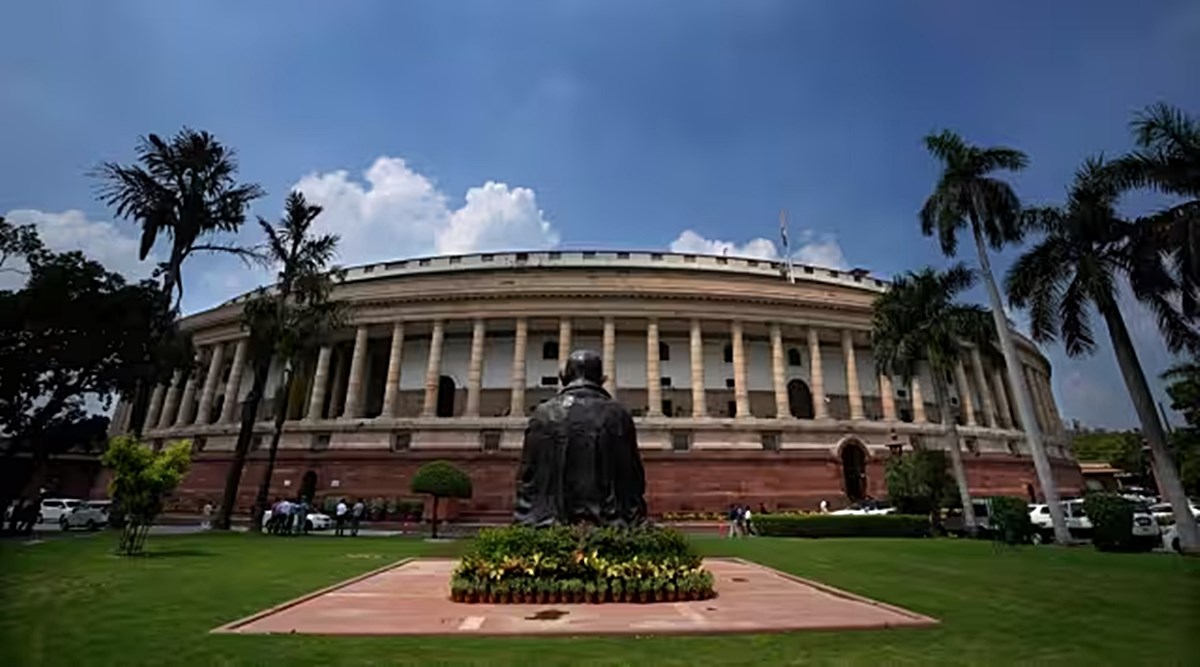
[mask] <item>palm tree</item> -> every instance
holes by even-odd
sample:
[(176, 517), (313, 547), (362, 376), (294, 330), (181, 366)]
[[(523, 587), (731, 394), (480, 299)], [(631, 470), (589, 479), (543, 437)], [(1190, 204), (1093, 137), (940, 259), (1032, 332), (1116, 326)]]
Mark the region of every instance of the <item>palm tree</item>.
[[(1179, 289), (1158, 249), (1147, 249), (1135, 223), (1122, 219), (1115, 210), (1121, 193), (1119, 180), (1100, 157), (1087, 160), (1077, 173), (1065, 206), (1026, 209), (1022, 218), (1027, 229), (1041, 231), (1045, 237), (1016, 261), (1006, 277), (1006, 291), (1013, 306), (1030, 309), (1032, 335), (1039, 341), (1052, 341), (1060, 337), (1069, 356), (1091, 355), (1096, 346), (1090, 322), (1090, 307), (1094, 306), (1103, 318), (1122, 374), (1152, 454), (1158, 486), (1171, 503), (1184, 550), (1197, 550), (1197, 532), (1150, 390), (1116, 298), (1120, 278), (1127, 277), (1134, 294), (1155, 312), (1164, 331), (1170, 331), (1180, 319), (1169, 296)], [(1168, 335), (1168, 347), (1183, 343)]]
[(962, 343), (966, 342), (985, 350), (993, 347), (994, 331), (987, 310), (980, 306), (956, 303), (955, 297), (975, 284), (976, 276), (961, 263), (944, 272), (939, 272), (930, 267), (903, 275), (893, 281), (891, 289), (876, 299), (873, 306), (873, 355), (879, 375), (900, 376), (906, 384), (918, 373), (918, 365), (925, 362), (929, 367), (942, 423), (946, 425), (951, 464), (962, 502), (965, 522), (969, 530), (974, 530), (975, 520), (961, 453), (961, 441), (956, 420), (951, 413), (946, 378), (961, 360)]
[(100, 200), (116, 209), (117, 215), (137, 221), (143, 227), (138, 258), (145, 260), (161, 232), (170, 238), (170, 248), (166, 261), (160, 265), (163, 292), (177, 303), (182, 296), (181, 267), (186, 259), (194, 252), (232, 253), (250, 261), (258, 257), (253, 250), (220, 243), (198, 243), (202, 239), (219, 232), (236, 232), (243, 223), (250, 203), (265, 194), (260, 185), (236, 183), (237, 163), (235, 153), (206, 132), (198, 132), (186, 127), (167, 141), (154, 134), (141, 138), (136, 150), (138, 164), (124, 165), (114, 162), (103, 163), (94, 173), (102, 181), (99, 190)]
[(260, 217), (258, 222), (267, 239), (266, 252), (270, 261), (278, 267), (277, 283), (273, 289), (261, 288), (244, 307), (243, 322), (249, 333), (249, 353), (254, 360), (252, 388), (242, 406), (241, 424), (232, 464), (228, 472), (218, 527), (228, 529), (243, 468), (273, 357), (279, 357), (283, 363), (283, 374), (274, 396), (273, 428), (267, 464), (257, 492), (252, 517), (252, 528), (258, 530), (265, 510), (279, 443), (295, 376), (293, 371), (302, 357), (328, 336), (330, 331), (341, 324), (343, 305), (328, 299), (333, 283), (343, 275), (339, 269), (328, 270), (328, 265), (336, 253), (338, 237), (332, 234), (314, 235), (311, 226), (323, 208), (308, 204), (301, 193), (293, 191), (286, 200), (284, 217), (276, 227)]
[(1056, 541), (1066, 543), (1070, 540), (1053, 475), (1040, 431), (1035, 420), (1032, 402), (1024, 382), (1019, 361), (990, 264), (988, 246), (997, 251), (1006, 244), (1019, 241), (1022, 235), (1020, 224), (1020, 202), (1009, 184), (990, 175), (999, 169), (1014, 171), (1024, 168), (1029, 160), (1021, 151), (1003, 147), (981, 148), (969, 144), (953, 132), (945, 131), (925, 138), (926, 149), (943, 163), (943, 170), (934, 191), (926, 201), (920, 213), (922, 233), (927, 236), (937, 235), (945, 256), (955, 256), (959, 232), (969, 226), (975, 242), (981, 276), (986, 287), (993, 318), (1021, 423), (1024, 428), (1041, 488), (1050, 512)]

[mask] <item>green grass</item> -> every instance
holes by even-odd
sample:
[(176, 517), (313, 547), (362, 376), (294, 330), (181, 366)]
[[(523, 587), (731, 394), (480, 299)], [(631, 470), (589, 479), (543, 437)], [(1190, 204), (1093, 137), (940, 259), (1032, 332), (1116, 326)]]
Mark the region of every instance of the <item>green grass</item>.
[(997, 548), (988, 543), (953, 540), (697, 540), (706, 554), (737, 555), (939, 618), (938, 628), (878, 631), (634, 638), (492, 639), (346, 638), (210, 635), (211, 628), (405, 556), (453, 554), (460, 546), (393, 538), (286, 539), (234, 534), (150, 538), (151, 557), (128, 559), (111, 556), (112, 536), (54, 541), (38, 545), (0, 544), (0, 665), (279, 664), (667, 664), (806, 663), (855, 664), (1196, 664), (1200, 651), (1200, 561), (1158, 554), (1100, 554), (1089, 549)]

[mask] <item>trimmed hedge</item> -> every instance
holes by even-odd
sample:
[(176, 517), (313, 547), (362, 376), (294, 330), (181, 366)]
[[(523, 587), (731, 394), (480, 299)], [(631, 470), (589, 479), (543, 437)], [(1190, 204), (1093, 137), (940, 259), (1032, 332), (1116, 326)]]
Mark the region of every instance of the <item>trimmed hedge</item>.
[(831, 515), (827, 514), (797, 515), (772, 514), (754, 517), (754, 524), (759, 533), (764, 536), (817, 538), (824, 537), (926, 537), (931, 534), (929, 518), (925, 516), (895, 514), (861, 515)]
[(1084, 509), (1092, 524), (1092, 542), (1096, 549), (1103, 551), (1128, 551), (1138, 549), (1133, 535), (1134, 503), (1116, 494), (1108, 493), (1096, 493), (1084, 497)]
[(989, 500), (991, 530), (995, 539), (1010, 544), (1019, 544), (1029, 542), (1034, 534), (1035, 530), (1029, 516), (1029, 509), (1025, 500), (1019, 497), (1009, 496), (993, 496)]

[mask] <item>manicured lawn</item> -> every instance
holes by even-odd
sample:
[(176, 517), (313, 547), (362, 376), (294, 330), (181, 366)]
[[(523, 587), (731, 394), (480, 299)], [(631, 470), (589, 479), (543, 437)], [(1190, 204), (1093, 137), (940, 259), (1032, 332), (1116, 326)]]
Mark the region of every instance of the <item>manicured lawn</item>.
[(936, 617), (944, 623), (935, 629), (658, 638), (541, 639), (441, 639), (224, 636), (207, 634), (210, 628), (408, 555), (452, 555), (460, 546), (393, 538), (287, 539), (235, 534), (150, 538), (151, 557), (129, 560), (111, 556), (112, 535), (24, 546), (11, 542), (0, 544), (0, 665), (277, 664), (401, 664), (406, 663), (683, 665), (753, 663), (915, 664), (1195, 664), (1200, 657), (1200, 562), (1171, 555), (1106, 555), (1083, 549), (1036, 548), (1004, 549), (987, 543), (950, 540), (698, 540), (704, 553), (740, 556)]

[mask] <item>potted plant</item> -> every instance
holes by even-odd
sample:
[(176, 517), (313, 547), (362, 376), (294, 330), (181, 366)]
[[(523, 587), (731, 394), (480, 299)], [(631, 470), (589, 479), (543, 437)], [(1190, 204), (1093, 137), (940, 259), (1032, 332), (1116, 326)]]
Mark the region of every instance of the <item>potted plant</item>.
[(572, 603), (580, 603), (584, 601), (585, 591), (585, 585), (583, 581), (575, 578), (572, 582)]
[(594, 582), (589, 581), (585, 585), (585, 601), (590, 602), (594, 602), (596, 595), (596, 590)]
[(666, 600), (670, 602), (677, 602), (677, 593), (675, 583), (672, 581), (668, 581), (664, 584)]
[(654, 599), (657, 602), (661, 602), (665, 600), (666, 593), (665, 582), (661, 577), (656, 577), (652, 580)]
[(614, 602), (622, 602), (623, 590), (623, 584), (621, 579), (617, 578), (614, 578), (609, 581), (609, 589), (611, 592), (611, 600)]
[(654, 579), (647, 577), (642, 580), (640, 585), (641, 591), (641, 602), (646, 603), (653, 602), (655, 594), (654, 592), (655, 584)]
[(596, 603), (603, 603), (607, 601), (608, 589), (607, 581), (603, 579), (599, 579), (596, 583), (597, 596)]

